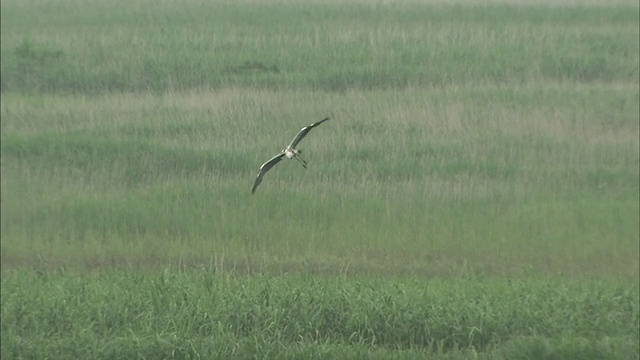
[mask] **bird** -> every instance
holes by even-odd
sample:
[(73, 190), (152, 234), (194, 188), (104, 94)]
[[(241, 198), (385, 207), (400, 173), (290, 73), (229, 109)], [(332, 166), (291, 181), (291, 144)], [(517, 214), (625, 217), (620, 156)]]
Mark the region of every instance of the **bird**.
[(266, 172), (268, 171), (285, 157), (289, 159), (296, 159), (306, 170), (307, 166), (307, 162), (299, 156), (302, 150), (296, 149), (297, 144), (315, 127), (330, 119), (330, 117), (327, 117), (319, 121), (311, 124), (302, 128), (286, 148), (282, 149), (279, 153), (261, 165), (259, 172), (252, 188), (252, 195), (261, 182)]

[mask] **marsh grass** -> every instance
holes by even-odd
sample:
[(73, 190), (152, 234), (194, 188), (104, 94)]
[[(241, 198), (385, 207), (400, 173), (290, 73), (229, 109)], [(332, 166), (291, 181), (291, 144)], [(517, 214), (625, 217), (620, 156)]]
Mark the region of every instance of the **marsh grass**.
[[(533, 268), (546, 272), (635, 274), (638, 259), (629, 249), (637, 249), (637, 202), (638, 162), (636, 89), (625, 87), (592, 87), (556, 86), (547, 90), (555, 95), (541, 95), (539, 88), (446, 88), (441, 91), (416, 89), (334, 94), (319, 92), (271, 92), (259, 90), (231, 89), (155, 95), (112, 95), (101, 97), (37, 97), (14, 95), (3, 99), (2, 116), (3, 255), (28, 256), (34, 248), (70, 262), (79, 246), (92, 254), (98, 243), (106, 255), (112, 252), (133, 259), (151, 253), (168, 260), (207, 261), (212, 256), (229, 258), (236, 262), (266, 266), (318, 263), (339, 269), (349, 263), (353, 270), (372, 271), (379, 269), (436, 274), (465, 268), (496, 274)], [(331, 108), (334, 118), (305, 139), (303, 148), (312, 165), (305, 172), (294, 163), (285, 162), (268, 174), (255, 196), (248, 191), (259, 165), (293, 137), (304, 119), (314, 119)], [(616, 108), (614, 123), (601, 117), (607, 108)]]
[[(1, 2), (0, 150), (1, 154), (2, 358), (381, 358), (504, 359), (638, 359), (639, 181), (638, 4), (623, 0), (603, 3), (507, 1), (397, 2), (203, 1), (8, 1)], [(299, 128), (328, 115), (333, 116), (301, 143), (309, 169), (285, 161), (267, 175), (255, 195), (249, 191), (259, 166), (289, 142)]]
[(563, 281), (529, 277), (510, 281), (466, 278), (425, 282), (404, 280), (323, 278), (300, 275), (238, 277), (218, 274), (207, 269), (185, 271), (173, 270), (152, 273), (124, 270), (107, 273), (39, 272), (18, 271), (3, 275), (2, 320), (3, 339), (1, 355), (10, 357), (71, 356), (102, 358), (129, 358), (141, 355), (158, 358), (199, 358), (250, 357), (256, 354), (270, 358), (335, 357), (347, 356), (421, 358), (437, 355), (460, 359), (481, 353), (489, 358), (504, 359), (536, 354), (552, 358), (633, 358), (638, 334), (638, 293), (618, 284), (587, 280), (568, 284)]
[(508, 3), (480, 4), (472, 2), (460, 4), (432, 3), (379, 5), (365, 1), (336, 4), (297, 2), (282, 4), (276, 1), (230, 4), (220, 1), (165, 2), (151, 5), (144, 1), (131, 2), (68, 1), (52, 4), (31, 0), (4, 2), (2, 14), (2, 90), (34, 92), (103, 93), (113, 91), (155, 91), (180, 90), (202, 87), (250, 86), (273, 89), (309, 88), (334, 91), (424, 86), (462, 85), (472, 82), (503, 84), (538, 83), (548, 81), (587, 82), (634, 82), (638, 78), (637, 5), (632, 2), (598, 6), (557, 6)]

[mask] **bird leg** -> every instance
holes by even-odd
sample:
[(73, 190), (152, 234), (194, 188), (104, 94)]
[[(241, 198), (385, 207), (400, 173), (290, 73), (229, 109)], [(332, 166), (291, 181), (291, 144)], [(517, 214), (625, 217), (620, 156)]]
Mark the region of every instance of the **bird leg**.
[(300, 154), (296, 154), (294, 157), (303, 167), (304, 168), (306, 169), (307, 167), (307, 162), (298, 155)]

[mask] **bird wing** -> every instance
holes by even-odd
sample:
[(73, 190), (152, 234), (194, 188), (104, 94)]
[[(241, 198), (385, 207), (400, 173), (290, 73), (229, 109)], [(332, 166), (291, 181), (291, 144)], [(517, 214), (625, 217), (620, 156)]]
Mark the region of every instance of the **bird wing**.
[(330, 117), (328, 117), (324, 119), (312, 124), (302, 128), (300, 131), (291, 142), (288, 147), (289, 148), (295, 148), (295, 147), (308, 133), (311, 129), (330, 119)]
[(264, 174), (268, 171), (274, 166), (285, 156), (285, 152), (281, 152), (281, 153), (273, 157), (263, 164), (260, 168), (260, 170), (255, 180), (252, 190), (252, 194), (253, 194), (258, 186), (262, 181)]

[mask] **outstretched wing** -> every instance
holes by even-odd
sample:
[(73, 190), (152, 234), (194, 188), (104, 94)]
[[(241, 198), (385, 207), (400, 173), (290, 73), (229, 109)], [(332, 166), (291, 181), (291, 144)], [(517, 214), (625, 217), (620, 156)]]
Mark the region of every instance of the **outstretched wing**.
[(330, 119), (330, 117), (328, 117), (324, 119), (312, 124), (302, 128), (300, 131), (291, 142), (288, 147), (291, 148), (295, 148), (295, 147), (308, 133), (311, 129)]
[(252, 190), (252, 194), (253, 194), (258, 186), (262, 181), (264, 174), (268, 171), (274, 166), (285, 156), (285, 152), (283, 152), (279, 154), (270, 159), (266, 162), (260, 167), (260, 170), (255, 180)]

